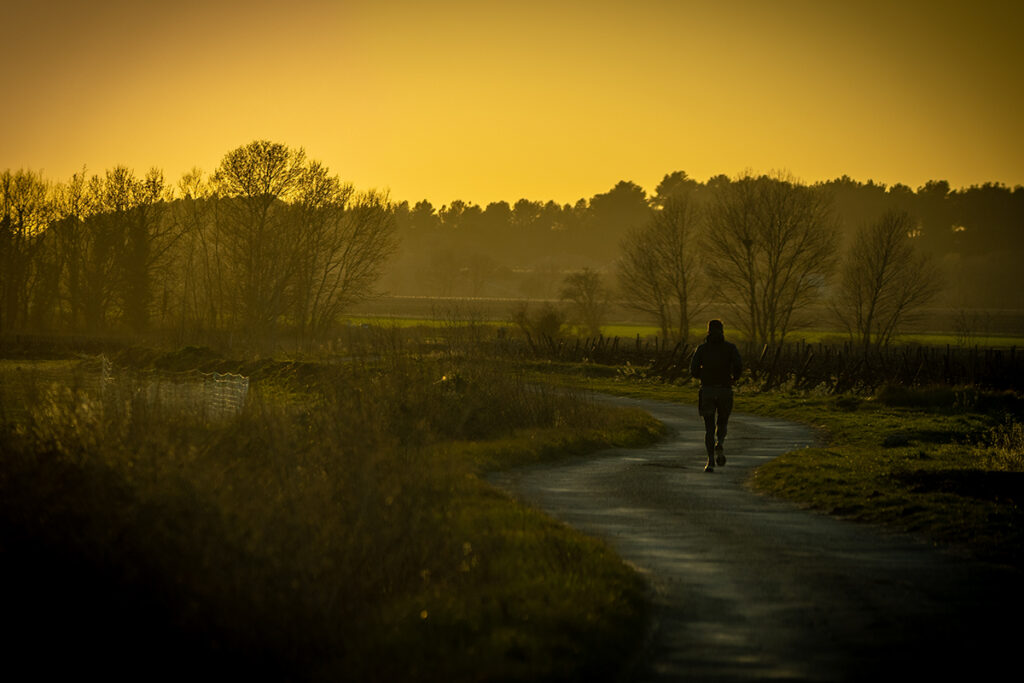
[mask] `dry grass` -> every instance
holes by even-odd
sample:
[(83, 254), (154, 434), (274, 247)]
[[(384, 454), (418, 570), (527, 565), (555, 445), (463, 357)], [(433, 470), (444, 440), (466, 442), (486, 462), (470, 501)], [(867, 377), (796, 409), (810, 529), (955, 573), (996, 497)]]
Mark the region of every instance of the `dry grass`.
[[(30, 586), (8, 613), (25, 625), (24, 634), (47, 631), (43, 646), (65, 648), (86, 660), (100, 652), (110, 653), (108, 674), (126, 678), (161, 661), (156, 677), (202, 670), (280, 678), (380, 680), (525, 679), (574, 680), (601, 678), (627, 660), (643, 630), (643, 582), (605, 547), (518, 505), (479, 481), (480, 469), (618, 442), (653, 439), (658, 428), (643, 416), (617, 414), (574, 393), (531, 387), (516, 369), (456, 351), (424, 358), (394, 344), (338, 364), (254, 363), (250, 401), (241, 416), (213, 424), (193, 412), (148, 404), (131, 381), (116, 382), (100, 396), (84, 391), (37, 386), (26, 417), (2, 427), (3, 466), (0, 470), (0, 546), (8, 579)], [(39, 611), (52, 610), (58, 629)], [(25, 651), (40, 643), (25, 635)]]

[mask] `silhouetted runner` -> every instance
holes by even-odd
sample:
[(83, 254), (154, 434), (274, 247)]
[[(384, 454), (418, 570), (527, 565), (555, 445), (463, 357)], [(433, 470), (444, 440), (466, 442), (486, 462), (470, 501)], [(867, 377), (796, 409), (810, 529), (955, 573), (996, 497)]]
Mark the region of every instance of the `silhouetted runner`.
[(694, 352), (690, 365), (691, 375), (701, 380), (698, 404), (699, 413), (703, 418), (705, 426), (705, 443), (708, 460), (704, 472), (714, 472), (714, 465), (725, 466), (724, 442), (733, 405), (732, 383), (739, 378), (742, 371), (741, 357), (735, 345), (725, 340), (723, 323), (717, 319), (708, 321), (708, 332), (705, 340)]

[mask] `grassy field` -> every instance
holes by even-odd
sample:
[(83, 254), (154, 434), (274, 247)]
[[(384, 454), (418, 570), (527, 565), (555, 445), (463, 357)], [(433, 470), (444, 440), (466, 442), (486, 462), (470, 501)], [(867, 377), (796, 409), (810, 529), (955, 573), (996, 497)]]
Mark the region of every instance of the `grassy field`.
[[(888, 386), (873, 396), (823, 395), (778, 391), (764, 392), (743, 384), (737, 387), (736, 410), (804, 422), (818, 430), (820, 445), (786, 454), (757, 470), (747, 484), (755, 491), (778, 496), (823, 513), (916, 534), (930, 543), (969, 551), (986, 558), (1024, 568), (1024, 398), (1011, 393), (986, 392), (971, 388), (936, 387), (911, 389)], [(549, 380), (608, 393), (695, 404), (697, 388), (692, 382), (676, 385), (643, 381), (626, 369), (538, 364), (535, 371)]]
[[(978, 334), (966, 339), (952, 332), (938, 331), (921, 331), (898, 335), (894, 340), (894, 344), (910, 344), (928, 346), (977, 346), (983, 348), (997, 348), (1024, 347), (1024, 336), (1013, 334)], [(359, 316), (347, 318), (346, 323), (353, 326), (392, 326), (399, 329), (416, 327), (446, 329), (450, 328), (451, 321), (432, 318), (378, 316)], [(606, 338), (634, 339), (647, 339), (661, 336), (659, 328), (650, 324), (627, 323), (606, 324), (600, 329)], [(828, 328), (810, 328), (797, 330), (786, 339), (792, 342), (842, 344), (848, 341), (848, 337), (836, 329)], [(495, 331), (500, 328), (515, 329), (517, 325), (509, 320), (488, 320), (469, 323)], [(702, 325), (690, 329), (691, 342), (695, 343), (702, 339), (706, 331)], [(730, 330), (730, 337), (741, 341), (743, 336)]]
[[(471, 320), (496, 326), (515, 327), (513, 320), (517, 311), (523, 308), (534, 311), (545, 305), (552, 305), (568, 314), (571, 308), (567, 302), (551, 300), (504, 299), (441, 297), (385, 296), (359, 304), (349, 322), (357, 324), (370, 324), (384, 322), (406, 326), (443, 324), (452, 320)], [(919, 311), (904, 327), (903, 334), (896, 339), (897, 343), (962, 346), (1001, 347), (1020, 346), (1024, 340), (1024, 310), (982, 310), (947, 308), (930, 308)], [(834, 315), (827, 306), (818, 304), (802, 313), (807, 326), (797, 329), (788, 337), (790, 341), (841, 343), (849, 337), (835, 324)], [(643, 338), (660, 335), (660, 330), (635, 311), (613, 302), (606, 311), (607, 317), (601, 332), (607, 337), (634, 338), (639, 334)], [(696, 340), (704, 335), (704, 323), (707, 318), (724, 316), (727, 332), (735, 337), (736, 325), (726, 305), (711, 303), (693, 323), (690, 335)]]
[[(205, 674), (297, 680), (605, 680), (629, 661), (645, 631), (645, 585), (605, 546), (520, 505), (481, 481), (482, 471), (604, 447), (656, 440), (661, 427), (641, 412), (610, 411), (581, 394), (527, 387), (523, 373), (462, 351), (427, 358), (406, 354), (394, 338), (371, 343), (374, 353), (340, 365), (259, 360), (229, 362), (199, 348), (163, 355), (136, 349), (114, 356), (114, 365), (134, 369), (97, 394), (39, 386), (26, 417), (0, 426), (0, 579), (19, 589), (5, 603), (5, 618), (19, 629), (9, 648), (44, 676), (62, 661), (75, 670), (102, 670), (107, 678), (168, 678)], [(242, 414), (219, 424), (143, 400), (147, 373), (196, 368), (247, 373), (252, 379), (250, 398)], [(24, 373), (26, 368), (5, 364), (0, 373)], [(63, 652), (60, 660), (44, 657), (46, 648)]]

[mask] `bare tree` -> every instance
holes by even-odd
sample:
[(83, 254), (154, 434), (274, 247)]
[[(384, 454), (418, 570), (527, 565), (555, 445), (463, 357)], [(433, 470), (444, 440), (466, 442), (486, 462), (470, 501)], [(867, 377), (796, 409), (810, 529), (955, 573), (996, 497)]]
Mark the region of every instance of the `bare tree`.
[(210, 236), (201, 230), (194, 241), (200, 257), (217, 273), (209, 278), (213, 305), (228, 312), (228, 319), (253, 338), (273, 333), (281, 323), (289, 323), (306, 340), (322, 335), (334, 325), (346, 307), (371, 294), (386, 258), (394, 251), (394, 213), (386, 195), (378, 192), (356, 192), (350, 184), (343, 183), (319, 162), (307, 161), (304, 151), (265, 141), (256, 141), (228, 153), (211, 180), (212, 200), (209, 211), (214, 227)]
[(55, 272), (60, 273), (61, 289), (72, 327), (99, 332), (118, 316), (133, 330), (142, 331), (148, 328), (157, 279), (171, 245), (178, 234), (175, 224), (167, 220), (166, 205), (171, 196), (160, 170), (153, 168), (141, 179), (126, 167), (118, 166), (101, 176), (95, 175), (87, 179), (84, 173), (75, 174), (69, 183), (58, 186), (54, 193), (54, 220), (48, 233)]
[(222, 160), (212, 179), (212, 185), (218, 205), (215, 214), (224, 264), (228, 271), (229, 308), (236, 323), (251, 337), (261, 336), (273, 331), (286, 311), (288, 290), (296, 272), (299, 252), (295, 247), (296, 235), (289, 230), (285, 202), (294, 197), (305, 166), (305, 152), (301, 149), (294, 150), (284, 145), (260, 140), (230, 151)]
[(609, 293), (603, 282), (601, 274), (591, 268), (584, 268), (581, 272), (569, 274), (564, 279), (560, 298), (571, 302), (573, 307), (576, 318), (591, 336), (599, 336), (607, 314), (610, 300)]
[(87, 178), (84, 173), (74, 175), (70, 183), (61, 188), (59, 205), (61, 218), (59, 229), (62, 262), (66, 271), (67, 294), (74, 327), (96, 333), (104, 329), (112, 316), (122, 290), (122, 272), (126, 239), (126, 215), (132, 203), (131, 186), (134, 179), (127, 169), (119, 167), (100, 175), (93, 175)]
[(51, 204), (48, 185), (37, 172), (21, 170), (14, 173), (5, 170), (0, 176), (0, 331), (23, 328), (28, 324), (30, 315), (30, 304), (39, 272), (38, 256), (42, 246), (45, 229), (51, 217)]
[(877, 220), (860, 228), (841, 268), (835, 292), (830, 305), (837, 318), (865, 353), (888, 345), (901, 325), (911, 321), (915, 314), (938, 294), (941, 283), (940, 272), (931, 258), (918, 250), (914, 236), (919, 234), (917, 221), (905, 211), (888, 211)]
[(795, 316), (818, 298), (835, 261), (835, 221), (827, 198), (819, 189), (804, 186), (787, 177), (754, 177), (747, 175), (735, 181), (718, 184), (708, 210), (708, 227), (702, 250), (708, 260), (706, 266), (715, 295), (724, 298), (738, 314), (738, 327), (753, 345), (782, 343), (797, 323)]
[(218, 250), (214, 214), (216, 203), (211, 198), (211, 188), (197, 167), (182, 176), (178, 183), (179, 199), (172, 205), (173, 221), (181, 229), (182, 238), (174, 247), (173, 261), (178, 264), (168, 282), (168, 306), (174, 309), (177, 318), (178, 332), (182, 337), (219, 329), (223, 323), (224, 305), (226, 299), (222, 250)]
[(105, 328), (118, 301), (122, 282), (121, 271), (125, 239), (123, 214), (130, 201), (125, 190), (124, 176), (116, 169), (103, 176), (95, 175), (87, 178), (85, 172), (74, 174), (70, 182), (58, 188), (56, 201), (58, 217), (54, 227), (63, 281), (62, 293), (73, 329), (97, 332)]
[(358, 193), (349, 185), (330, 175), (325, 167), (315, 162), (309, 165), (300, 176), (292, 216), (299, 254), (294, 286), (296, 318), (300, 328), (307, 337), (316, 337), (329, 330), (346, 307), (372, 294), (373, 285), (380, 279), (383, 262), (395, 250), (393, 214), (386, 195), (376, 192)]
[(121, 298), (125, 319), (131, 329), (141, 333), (149, 328), (156, 289), (164, 286), (162, 281), (166, 276), (167, 258), (172, 247), (181, 235), (181, 224), (174, 220), (175, 216), (166, 210), (172, 197), (172, 190), (165, 182), (162, 171), (153, 167), (143, 178), (130, 178), (129, 191), (129, 208), (126, 215), (125, 242), (122, 267), (123, 289)]
[(648, 229), (632, 229), (623, 240), (621, 247), (623, 253), (617, 265), (619, 288), (625, 305), (653, 318), (659, 326), (663, 337), (667, 338), (669, 334), (668, 292), (660, 276), (660, 259), (657, 254), (655, 240)]
[(654, 318), (659, 326), (663, 337), (684, 341), (688, 339), (691, 322), (703, 307), (697, 295), (700, 284), (700, 274), (696, 259), (696, 242), (699, 220), (691, 198), (687, 195), (679, 195), (665, 201), (663, 208), (654, 212), (648, 224), (643, 228), (629, 232), (621, 244), (622, 254), (618, 266), (618, 280), (624, 303), (631, 308)]
[(98, 200), (94, 191), (95, 184), (89, 182), (84, 171), (72, 175), (68, 182), (58, 184), (54, 191), (55, 220), (50, 231), (53, 237), (53, 250), (59, 277), (59, 305), (67, 327), (73, 330), (83, 329), (85, 322), (85, 300), (88, 294), (86, 284), (86, 256), (89, 246), (84, 222), (95, 213)]

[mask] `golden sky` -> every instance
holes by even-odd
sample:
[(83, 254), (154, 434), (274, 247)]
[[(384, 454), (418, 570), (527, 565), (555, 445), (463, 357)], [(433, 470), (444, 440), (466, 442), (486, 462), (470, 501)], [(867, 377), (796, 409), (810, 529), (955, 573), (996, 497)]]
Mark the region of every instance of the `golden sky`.
[(487, 202), (523, 198), (569, 202), (608, 190), (619, 180), (632, 180), (652, 192), (664, 174), (681, 169), (700, 181), (722, 172), (788, 170), (808, 183), (847, 174), (858, 180), (919, 186), (929, 179), (946, 179), (956, 188), (989, 181), (1024, 185), (1023, 2), (898, 2), (609, 1), (361, 0), (200, 1), (0, 0), (5, 65), (0, 113), (0, 169), (33, 168), (58, 181), (84, 166), (96, 173), (121, 163), (141, 172), (158, 165), (172, 181), (194, 165), (210, 172), (228, 150), (260, 137), (299, 147), (360, 188), (390, 189), (392, 199)]

